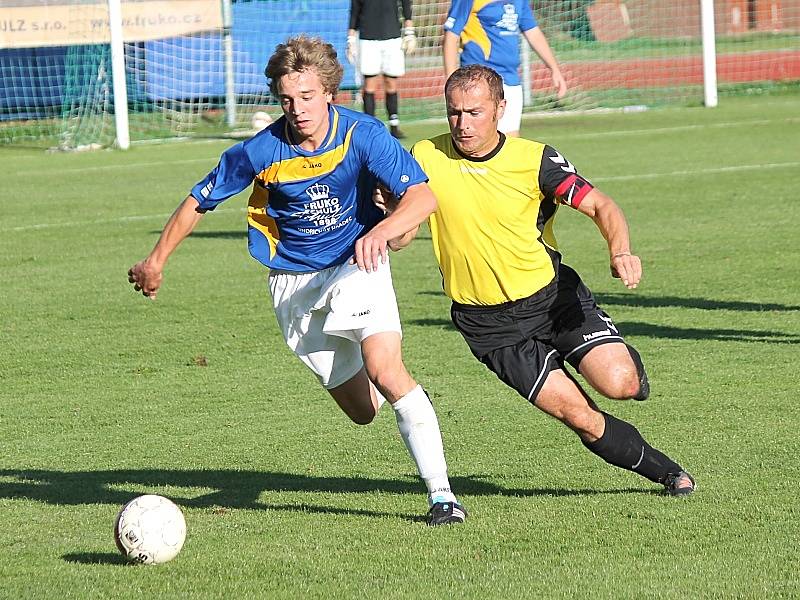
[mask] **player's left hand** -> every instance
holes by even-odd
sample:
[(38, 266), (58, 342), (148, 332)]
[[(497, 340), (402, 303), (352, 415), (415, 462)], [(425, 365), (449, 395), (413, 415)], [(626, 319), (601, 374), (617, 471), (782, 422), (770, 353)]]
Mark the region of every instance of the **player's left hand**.
[(390, 214), (397, 208), (399, 201), (390, 191), (383, 186), (379, 184), (375, 189), (373, 193), (373, 203), (385, 213), (383, 214)]
[(359, 269), (364, 270), (368, 272), (377, 271), (379, 264), (385, 263), (388, 257), (388, 240), (373, 229), (355, 242), (355, 256), (351, 262), (357, 264)]
[(623, 284), (629, 289), (635, 289), (638, 285), (642, 276), (642, 269), (640, 257), (623, 251), (612, 256), (610, 260), (610, 267), (612, 276), (621, 279)]
[(413, 54), (416, 49), (417, 45), (417, 40), (414, 28), (412, 27), (404, 27), (402, 36), (401, 47), (404, 53), (407, 55)]
[(566, 94), (567, 90), (567, 86), (566, 81), (561, 72), (558, 69), (551, 72), (553, 85), (557, 91), (557, 98), (559, 99), (563, 98)]

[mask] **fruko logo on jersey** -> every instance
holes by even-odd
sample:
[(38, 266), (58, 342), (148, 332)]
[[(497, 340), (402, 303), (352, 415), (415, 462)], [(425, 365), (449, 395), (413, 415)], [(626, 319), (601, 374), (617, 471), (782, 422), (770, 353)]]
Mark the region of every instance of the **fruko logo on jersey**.
[(448, 17), (443, 26), (444, 30), (451, 30), (453, 27), (455, 23), (455, 18), (453, 17)]
[(507, 35), (518, 32), (518, 25), (519, 17), (515, 9), (514, 4), (510, 3), (506, 3), (503, 7), (504, 14), (500, 20), (495, 24), (499, 29), (506, 30), (501, 32), (501, 35)]
[(292, 214), (292, 216), (308, 221), (312, 226), (308, 227), (300, 227), (299, 231), (312, 235), (316, 235), (343, 227), (352, 221), (353, 215), (343, 218), (345, 214), (350, 211), (351, 207), (343, 208), (338, 197), (331, 197), (329, 185), (317, 183), (304, 190), (310, 201), (303, 204), (303, 210)]

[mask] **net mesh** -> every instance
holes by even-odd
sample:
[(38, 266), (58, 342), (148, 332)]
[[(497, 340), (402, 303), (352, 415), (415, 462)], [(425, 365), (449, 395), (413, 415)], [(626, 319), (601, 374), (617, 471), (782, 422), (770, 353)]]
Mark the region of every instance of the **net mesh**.
[[(215, 0), (123, 0), (124, 56), (131, 138), (133, 142), (180, 136), (218, 135), (250, 130), (253, 113), (264, 110), (276, 118), (279, 112), (269, 98), (262, 67), (277, 43), (296, 33), (316, 34), (332, 42), (343, 58), (350, 0), (232, 0), (232, 71), (227, 75), (221, 5)], [(526, 46), (522, 47), (523, 69), (533, 91), (524, 111), (559, 111), (701, 103), (703, 82), (699, 0), (535, 0), (531, 5), (568, 81), (569, 93), (563, 100), (556, 99), (547, 69)], [(0, 143), (49, 145), (64, 148), (88, 148), (112, 144), (114, 137), (114, 111), (110, 47), (107, 40), (108, 10), (105, 0), (11, 0), (0, 7)], [(800, 90), (800, 0), (715, 0), (718, 81), (721, 95), (761, 92), (775, 88)], [(418, 39), (418, 51), (407, 57), (407, 74), (400, 81), (401, 117), (405, 122), (443, 116), (442, 28), (450, 1), (415, 0), (414, 18)], [(361, 108), (353, 66), (345, 64), (345, 79), (336, 101)], [(225, 97), (231, 90), (235, 99), (235, 119), (227, 119)]]

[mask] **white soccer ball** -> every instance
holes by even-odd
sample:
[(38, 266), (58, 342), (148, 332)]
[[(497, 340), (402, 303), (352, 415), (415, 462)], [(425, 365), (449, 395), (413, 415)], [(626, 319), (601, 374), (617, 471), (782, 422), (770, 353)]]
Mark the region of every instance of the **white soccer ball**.
[(117, 516), (114, 528), (114, 536), (117, 547), (122, 554), (132, 561), (145, 564), (159, 564), (172, 560), (180, 551), (186, 538), (186, 525), (184, 517), (179, 507), (167, 498), (157, 495), (141, 495), (124, 505)]
[(269, 114), (265, 112), (261, 111), (256, 111), (253, 115), (251, 119), (251, 125), (252, 129), (256, 131), (260, 131), (264, 129), (270, 125), (273, 121)]

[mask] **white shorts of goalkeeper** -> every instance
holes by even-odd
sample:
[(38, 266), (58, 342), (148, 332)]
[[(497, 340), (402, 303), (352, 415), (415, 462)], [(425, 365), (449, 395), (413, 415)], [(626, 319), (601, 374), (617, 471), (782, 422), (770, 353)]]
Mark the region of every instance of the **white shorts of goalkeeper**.
[(314, 372), (323, 387), (330, 389), (345, 383), (357, 373), (363, 365), (360, 343), (371, 335), (384, 332), (402, 332), (388, 259), (375, 272), (360, 271), (357, 266), (347, 263), (316, 272), (300, 273), (272, 270), (269, 276), (269, 286), (279, 327), (287, 344), (304, 364)]
[(368, 77), (382, 74), (392, 77), (402, 77), (405, 73), (405, 56), (402, 49), (400, 37), (386, 40), (360, 40), (359, 53), (359, 69), (361, 74)]

